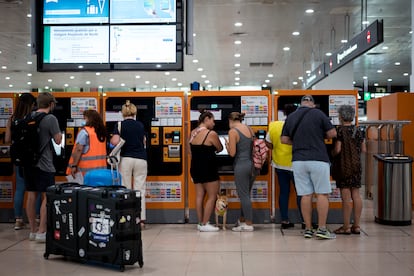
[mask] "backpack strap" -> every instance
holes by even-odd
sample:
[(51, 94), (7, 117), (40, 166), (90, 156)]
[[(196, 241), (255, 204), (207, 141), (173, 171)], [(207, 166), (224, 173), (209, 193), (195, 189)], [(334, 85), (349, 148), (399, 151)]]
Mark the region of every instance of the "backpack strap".
[(301, 123), (303, 118), (304, 118), (304, 116), (313, 108), (309, 108), (303, 112), (299, 118), (291, 133), (291, 140), (293, 141), (294, 136), (296, 132), (296, 131)]
[[(39, 130), (40, 124), (44, 117), (45, 117), (49, 114), (48, 113), (42, 112), (37, 112), (39, 113), (33, 112), (35, 113), (28, 114), (35, 120), (37, 125), (37, 129)], [(39, 151), (39, 155), (40, 153), (41, 155), (47, 146), (48, 144), (51, 148), (52, 147), (52, 143), (48, 143), (42, 147)]]

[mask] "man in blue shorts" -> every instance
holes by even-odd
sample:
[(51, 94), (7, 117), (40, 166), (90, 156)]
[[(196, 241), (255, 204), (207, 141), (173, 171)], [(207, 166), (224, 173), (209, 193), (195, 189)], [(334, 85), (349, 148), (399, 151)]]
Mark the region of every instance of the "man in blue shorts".
[(336, 137), (336, 130), (326, 115), (320, 110), (315, 108), (314, 100), (311, 95), (304, 95), (301, 100), (301, 106), (294, 112), (288, 116), (282, 130), (281, 143), (292, 145), (292, 166), (295, 180), (295, 184), (298, 195), (302, 196), (301, 203), (301, 208), (306, 227), (304, 234), (304, 238), (312, 238), (314, 233), (311, 222), (312, 216), (312, 197), (315, 192), (317, 198), (318, 228), (315, 234), (317, 238), (326, 239), (330, 239), (335, 238), (335, 234), (331, 233), (326, 227), (326, 223), (329, 207), (329, 203), (328, 196), (331, 192), (330, 175), (330, 163), (328, 153), (324, 141), (325, 138), (332, 138)]

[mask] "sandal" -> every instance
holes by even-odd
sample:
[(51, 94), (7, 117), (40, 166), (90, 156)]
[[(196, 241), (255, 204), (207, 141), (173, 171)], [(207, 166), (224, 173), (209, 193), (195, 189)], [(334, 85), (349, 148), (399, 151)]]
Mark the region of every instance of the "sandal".
[(343, 235), (350, 235), (352, 231), (351, 228), (344, 228), (344, 226), (339, 227), (338, 229), (334, 230), (335, 235), (336, 234)]
[(360, 226), (356, 225), (353, 225), (351, 228), (351, 232), (352, 234), (356, 234), (359, 235), (361, 231)]

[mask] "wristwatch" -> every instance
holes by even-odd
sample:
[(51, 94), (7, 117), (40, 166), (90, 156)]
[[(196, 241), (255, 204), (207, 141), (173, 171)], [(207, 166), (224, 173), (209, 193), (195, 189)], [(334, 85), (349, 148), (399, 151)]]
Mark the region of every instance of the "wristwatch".
[(75, 165), (70, 165), (70, 168), (77, 168), (79, 166)]

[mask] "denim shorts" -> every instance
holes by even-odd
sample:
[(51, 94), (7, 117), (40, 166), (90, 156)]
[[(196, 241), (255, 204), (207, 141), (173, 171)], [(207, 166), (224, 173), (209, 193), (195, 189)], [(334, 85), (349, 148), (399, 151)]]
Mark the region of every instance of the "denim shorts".
[(329, 163), (320, 161), (293, 161), (292, 166), (297, 194), (301, 196), (313, 194), (313, 193), (320, 194), (330, 194), (332, 191), (330, 180), (330, 167)]

